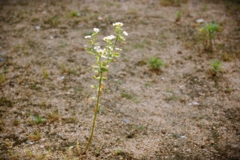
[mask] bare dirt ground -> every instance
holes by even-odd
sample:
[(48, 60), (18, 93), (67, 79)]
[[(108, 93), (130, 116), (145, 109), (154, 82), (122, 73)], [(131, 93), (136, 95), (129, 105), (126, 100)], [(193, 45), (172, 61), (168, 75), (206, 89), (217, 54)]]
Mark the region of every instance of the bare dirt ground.
[[(112, 160), (119, 159), (150, 160), (173, 159), (205, 160), (209, 159), (228, 160), (237, 160), (240, 156), (240, 26), (240, 6), (239, 1), (216, 0), (210, 1), (199, 0), (179, 1), (153, 0), (63, 0), (59, 1), (35, 0), (12, 0), (6, 1), (0, 0), (0, 159), (4, 160), (25, 159), (101, 159)], [(112, 34), (113, 30), (112, 26), (113, 22), (124, 22), (124, 28), (129, 34), (125, 43), (121, 47), (123, 51), (117, 61), (112, 64), (106, 81), (93, 142), (89, 152), (83, 155), (79, 154), (86, 145), (92, 122), (94, 103), (87, 101), (95, 92), (89, 86), (95, 83), (91, 66), (94, 62), (94, 57), (86, 53), (84, 46), (87, 42), (84, 36), (92, 32), (92, 28), (99, 27), (101, 36)], [(199, 30), (196, 20), (202, 18), (207, 22), (216, 22), (222, 27), (215, 40), (213, 52), (204, 52), (202, 44), (197, 38)], [(160, 72), (153, 72), (147, 66), (148, 59), (153, 57), (161, 58), (165, 63)], [(223, 70), (215, 76), (209, 74), (209, 62), (213, 59), (221, 59)], [(182, 12), (180, 21), (176, 22), (176, 11)]]

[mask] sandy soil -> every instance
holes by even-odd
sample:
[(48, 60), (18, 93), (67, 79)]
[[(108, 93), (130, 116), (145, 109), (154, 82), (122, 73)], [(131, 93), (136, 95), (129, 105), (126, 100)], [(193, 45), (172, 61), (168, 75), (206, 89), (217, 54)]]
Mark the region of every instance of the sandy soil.
[[(238, 1), (220, 1), (214, 0), (210, 2), (202, 0), (177, 1), (155, 0), (63, 0), (59, 1), (35, 0), (11, 0), (0, 2), (0, 159), (6, 160), (23, 159), (69, 159), (144, 160), (179, 159), (200, 160), (214, 159), (223, 160), (237, 160), (240, 156), (240, 27), (240, 5)], [(89, 86), (97, 82), (92, 78), (94, 74), (91, 67), (95, 58), (85, 52), (84, 45), (88, 43), (83, 37), (92, 32), (92, 28), (97, 27), (101, 30), (100, 37), (112, 34), (113, 30), (111, 25), (115, 22), (124, 22), (124, 28), (129, 34), (125, 44), (121, 45), (123, 51), (117, 61), (112, 64), (105, 85), (93, 141), (91, 148), (86, 154), (80, 154), (87, 142), (92, 122), (94, 103), (87, 100), (96, 93)], [(202, 42), (198, 40), (199, 26), (195, 21), (201, 18), (206, 22), (217, 22), (221, 27), (221, 31), (217, 35), (214, 44), (213, 52), (204, 51)], [(150, 70), (147, 64), (148, 60), (153, 57), (157, 57), (163, 59), (165, 65), (157, 72)], [(209, 71), (212, 59), (219, 59), (222, 63), (222, 71), (213, 76)], [(176, 15), (177, 11), (181, 12), (181, 19), (176, 23)]]

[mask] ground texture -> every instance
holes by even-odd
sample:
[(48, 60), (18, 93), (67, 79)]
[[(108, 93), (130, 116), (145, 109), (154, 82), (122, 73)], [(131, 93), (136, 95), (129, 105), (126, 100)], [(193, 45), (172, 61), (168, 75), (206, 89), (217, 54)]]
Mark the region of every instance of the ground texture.
[[(237, 160), (240, 156), (240, 29), (240, 2), (214, 0), (210, 2), (201, 0), (178, 1), (154, 0), (63, 0), (59, 1), (35, 0), (10, 0), (0, 2), (0, 159), (6, 160), (23, 159), (67, 159), (145, 160), (178, 159), (201, 160), (213, 159), (224, 160)], [(92, 28), (96, 27), (100, 29), (100, 38), (113, 33), (112, 25), (115, 22), (124, 22), (123, 28), (129, 33), (125, 43), (120, 46), (123, 50), (119, 58), (111, 65), (102, 98), (93, 141), (90, 150), (85, 154), (81, 154), (88, 140), (94, 111), (94, 103), (88, 100), (97, 93), (89, 86), (96, 83), (91, 66), (94, 64), (94, 57), (86, 53), (83, 46), (88, 43), (84, 37), (92, 32)], [(199, 28), (202, 24), (197, 24), (196, 20), (203, 18), (205, 22), (216, 22), (222, 28), (215, 38), (212, 52), (205, 50), (202, 42), (199, 38)], [(151, 70), (148, 66), (148, 60), (153, 57), (161, 58), (164, 62), (164, 66), (159, 70)], [(219, 59), (222, 63), (222, 70), (215, 75), (211, 73), (209, 62), (214, 59)], [(177, 20), (177, 12), (182, 14)]]

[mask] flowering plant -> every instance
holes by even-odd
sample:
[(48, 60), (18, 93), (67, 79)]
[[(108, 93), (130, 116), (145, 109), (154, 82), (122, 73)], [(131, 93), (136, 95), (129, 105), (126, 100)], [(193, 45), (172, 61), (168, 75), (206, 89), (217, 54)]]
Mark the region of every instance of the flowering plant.
[(86, 46), (86, 51), (90, 54), (94, 55), (96, 62), (96, 64), (92, 66), (94, 71), (96, 72), (96, 76), (93, 77), (98, 80), (98, 85), (91, 85), (91, 87), (97, 90), (97, 97), (93, 97), (92, 99), (96, 101), (95, 112), (94, 110), (94, 115), (91, 132), (90, 137), (88, 141), (88, 143), (85, 149), (85, 153), (88, 150), (91, 144), (93, 136), (97, 114), (99, 109), (101, 92), (104, 88), (103, 80), (106, 80), (105, 73), (109, 71), (109, 63), (114, 61), (119, 55), (119, 52), (122, 51), (120, 48), (116, 48), (116, 45), (118, 41), (122, 42), (125, 41), (125, 36), (128, 36), (128, 33), (122, 29), (123, 23), (119, 22), (117, 22), (113, 24), (115, 35), (112, 35), (104, 37), (103, 40), (107, 43), (105, 47), (106, 48), (101, 48), (101, 47), (97, 41), (97, 36), (100, 30), (98, 28), (94, 28), (93, 31), (92, 35), (85, 36), (85, 38), (88, 39), (89, 46)]

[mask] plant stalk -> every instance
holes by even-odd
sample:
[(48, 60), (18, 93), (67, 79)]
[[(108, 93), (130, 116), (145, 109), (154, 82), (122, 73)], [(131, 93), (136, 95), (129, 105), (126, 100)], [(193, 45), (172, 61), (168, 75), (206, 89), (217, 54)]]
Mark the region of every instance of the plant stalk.
[(103, 73), (104, 72), (100, 71), (100, 75), (99, 84), (97, 98), (95, 110), (94, 117), (93, 119), (91, 132), (90, 137), (88, 141), (88, 143), (85, 149), (85, 154), (86, 152), (86, 150), (87, 152), (92, 142), (93, 135), (96, 121), (97, 116), (99, 108), (99, 104), (101, 92), (102, 80)]

